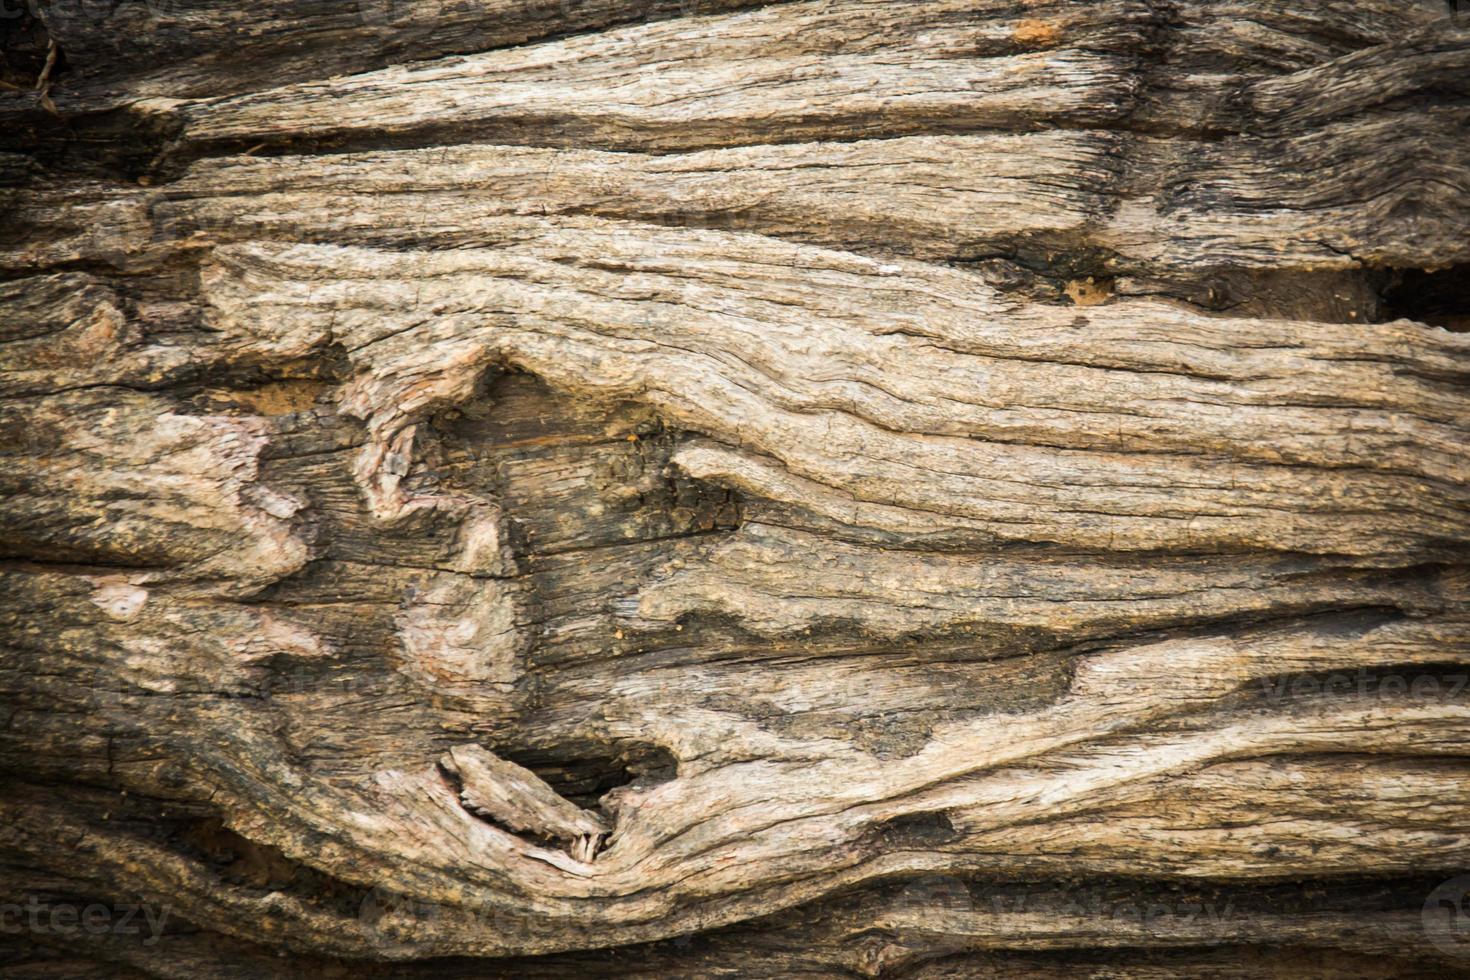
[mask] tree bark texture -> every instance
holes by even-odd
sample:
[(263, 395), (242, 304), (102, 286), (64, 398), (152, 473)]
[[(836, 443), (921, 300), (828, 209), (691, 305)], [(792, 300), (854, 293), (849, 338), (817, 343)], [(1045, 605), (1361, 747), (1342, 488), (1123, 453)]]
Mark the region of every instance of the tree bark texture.
[(0, 13), (0, 605), (1, 967), (15, 977), (1470, 977), (1470, 663), (1470, 30), (1444, 4), (1395, 0), (798, 0), (259, 0), (54, 0)]

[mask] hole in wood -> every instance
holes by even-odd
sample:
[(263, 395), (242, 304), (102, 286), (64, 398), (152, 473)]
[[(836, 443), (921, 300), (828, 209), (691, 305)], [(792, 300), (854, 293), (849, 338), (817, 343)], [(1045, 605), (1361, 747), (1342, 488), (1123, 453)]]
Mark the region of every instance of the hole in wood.
[(1470, 332), (1470, 263), (1433, 271), (1414, 269), (1398, 270), (1394, 279), (1381, 293), (1387, 319), (1408, 318), (1458, 332)]

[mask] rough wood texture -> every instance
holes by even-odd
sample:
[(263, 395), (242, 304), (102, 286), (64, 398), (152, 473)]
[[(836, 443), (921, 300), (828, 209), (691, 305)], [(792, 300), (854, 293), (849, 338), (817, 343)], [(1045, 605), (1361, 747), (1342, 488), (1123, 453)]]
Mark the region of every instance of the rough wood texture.
[(311, 977), (1392, 977), (1469, 975), (1470, 754), (1470, 31), (1438, 3), (975, 0), (624, 3), (620, 0), (57, 3), (4, 20), (0, 102), (0, 708), (0, 875), (6, 976)]

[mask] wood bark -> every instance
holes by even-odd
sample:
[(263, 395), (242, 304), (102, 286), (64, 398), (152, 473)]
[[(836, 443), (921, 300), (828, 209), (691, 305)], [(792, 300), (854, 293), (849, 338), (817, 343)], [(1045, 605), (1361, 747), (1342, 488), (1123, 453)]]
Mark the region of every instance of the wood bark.
[(54, 2), (0, 12), (0, 691), (0, 874), (6, 975), (37, 977), (1470, 976), (1470, 459), (1470, 27), (1440, 3), (1254, 0), (796, 0), (360, 0)]

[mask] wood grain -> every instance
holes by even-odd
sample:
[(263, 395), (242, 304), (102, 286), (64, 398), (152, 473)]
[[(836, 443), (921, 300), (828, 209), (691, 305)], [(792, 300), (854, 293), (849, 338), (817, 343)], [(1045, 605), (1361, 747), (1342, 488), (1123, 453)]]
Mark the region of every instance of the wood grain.
[[(1470, 337), (1460, 327), (1470, 300), (1470, 30), (1436, 3), (980, 0), (623, 3), (619, 0), (55, 4), (13, 18), (3, 72), (51, 70), (0, 96), (0, 872), (6, 976), (609, 977), (1470, 976), (1470, 953), (1436, 903), (1470, 865)], [(89, 906), (146, 908), (161, 932), (52, 927)]]

